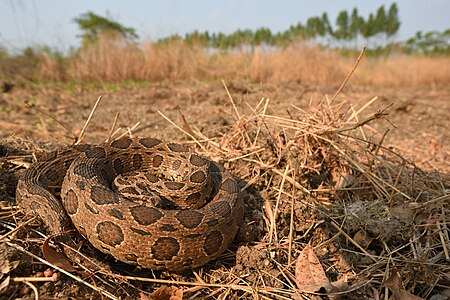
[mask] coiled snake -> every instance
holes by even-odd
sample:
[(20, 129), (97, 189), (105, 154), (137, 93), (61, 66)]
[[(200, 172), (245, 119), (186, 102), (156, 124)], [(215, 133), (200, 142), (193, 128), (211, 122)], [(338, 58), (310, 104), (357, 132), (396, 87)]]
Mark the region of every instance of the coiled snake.
[[(49, 154), (42, 161), (32, 164), (19, 181), (17, 189), (17, 203), (27, 211), (39, 215), (53, 233), (58, 233), (74, 227), (99, 250), (112, 256), (121, 261), (146, 268), (176, 270), (198, 267), (217, 257), (226, 250), (234, 238), (243, 218), (243, 203), (238, 184), (231, 174), (220, 165), (202, 157), (183, 145), (163, 142), (152, 138), (122, 138), (101, 146), (86, 145), (71, 146)], [(54, 197), (60, 189), (61, 201)]]

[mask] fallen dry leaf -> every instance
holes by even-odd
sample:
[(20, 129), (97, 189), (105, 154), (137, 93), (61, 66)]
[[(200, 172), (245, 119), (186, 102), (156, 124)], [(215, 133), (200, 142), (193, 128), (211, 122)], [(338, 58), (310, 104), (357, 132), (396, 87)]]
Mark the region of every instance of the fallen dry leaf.
[[(150, 294), (150, 299), (161, 300), (182, 300), (183, 298), (183, 290), (174, 286), (170, 287), (164, 286), (160, 287)], [(142, 298), (142, 293), (141, 295), (141, 299), (143, 300), (146, 298)]]
[(392, 292), (395, 300), (425, 300), (422, 298), (414, 295), (405, 290), (401, 281), (400, 276), (396, 269), (393, 269), (391, 276), (388, 278), (385, 284)]
[(55, 251), (49, 244), (50, 240), (54, 237), (53, 236), (49, 236), (44, 242), (42, 246), (42, 250), (44, 258), (49, 262), (54, 265), (63, 269), (68, 272), (75, 272), (77, 271), (73, 266), (68, 259), (63, 253)]
[(295, 279), (297, 286), (301, 291), (306, 292), (316, 292), (323, 288), (328, 291), (332, 291), (332, 286), (330, 282), (326, 276), (324, 271), (312, 247), (308, 244), (302, 251), (297, 259), (295, 269)]

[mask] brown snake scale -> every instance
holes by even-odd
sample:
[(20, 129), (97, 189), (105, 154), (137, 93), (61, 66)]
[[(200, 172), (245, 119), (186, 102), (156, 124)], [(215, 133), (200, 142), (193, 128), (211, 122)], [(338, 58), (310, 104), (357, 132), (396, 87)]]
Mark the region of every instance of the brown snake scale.
[[(72, 146), (47, 154), (42, 161), (32, 164), (19, 181), (17, 189), (17, 202), (27, 211), (40, 217), (53, 233), (59, 233), (71, 228), (73, 224), (77, 230), (99, 250), (112, 256), (121, 261), (146, 268), (176, 270), (198, 267), (217, 257), (226, 250), (234, 238), (243, 218), (243, 203), (238, 184), (231, 174), (220, 165), (202, 157), (182, 144), (164, 143), (154, 138), (121, 138), (109, 144)], [(55, 196), (60, 190), (61, 201)]]

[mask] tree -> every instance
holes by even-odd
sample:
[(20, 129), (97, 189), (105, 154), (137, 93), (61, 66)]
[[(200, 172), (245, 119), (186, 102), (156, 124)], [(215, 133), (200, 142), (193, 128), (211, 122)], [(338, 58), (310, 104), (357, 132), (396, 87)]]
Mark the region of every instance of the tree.
[(376, 25), (374, 16), (371, 12), (369, 15), (369, 17), (363, 28), (362, 32), (361, 32), (363, 37), (367, 39), (375, 35), (376, 33), (376, 29), (375, 31)]
[(442, 33), (437, 31), (432, 31), (424, 33), (420, 31), (416, 32), (415, 36), (409, 39), (406, 44), (406, 48), (409, 52), (429, 55), (432, 54), (450, 54), (450, 28)]
[(386, 32), (387, 24), (387, 19), (384, 7), (383, 5), (378, 8), (375, 18), (373, 32), (375, 36), (381, 36), (381, 40), (382, 39), (386, 36), (382, 34)]
[(289, 30), (293, 40), (301, 39), (299, 40), (301, 40), (305, 38), (306, 36), (306, 30), (305, 25), (304, 27), (300, 21), (297, 25), (293, 26), (291, 26)]
[(324, 34), (322, 35), (332, 35), (333, 33), (333, 31), (326, 12), (325, 11), (322, 15), (321, 19), (323, 30), (324, 28)]
[(378, 34), (385, 32), (386, 26), (387, 28), (387, 20), (385, 11), (384, 6), (380, 6), (377, 11), (375, 19), (375, 27), (374, 29), (375, 35)]
[(89, 12), (82, 14), (78, 17), (74, 18), (73, 20), (79, 27), (82, 32), (82, 41), (83, 47), (85, 47), (92, 43), (96, 41), (101, 34), (108, 33), (118, 34), (124, 37), (129, 39), (133, 39), (138, 38), (135, 29), (130, 27), (126, 27), (119, 23), (108, 18), (100, 16), (94, 13), (89, 11)]
[(356, 40), (355, 41), (357, 42), (358, 37), (361, 33), (364, 27), (365, 23), (364, 18), (360, 16), (359, 17), (357, 7), (353, 8), (350, 20), (350, 30), (349, 28), (351, 38)]
[(401, 24), (398, 15), (398, 8), (395, 2), (390, 6), (386, 19), (385, 33), (386, 33), (388, 37), (391, 37), (397, 33)]
[(263, 27), (258, 29), (257, 29), (254, 34), (253, 37), (252, 45), (258, 45), (265, 44), (272, 45), (273, 43), (273, 39), (271, 31), (269, 28), (265, 28)]
[(349, 20), (347, 11), (341, 11), (338, 15), (336, 21), (337, 28), (334, 33), (334, 35), (337, 39), (342, 40), (346, 40), (350, 38), (349, 25)]
[(306, 28), (307, 36), (310, 38), (314, 38), (317, 36), (324, 36), (326, 32), (325, 31), (324, 25), (321, 18), (317, 17), (312, 17), (307, 20)]

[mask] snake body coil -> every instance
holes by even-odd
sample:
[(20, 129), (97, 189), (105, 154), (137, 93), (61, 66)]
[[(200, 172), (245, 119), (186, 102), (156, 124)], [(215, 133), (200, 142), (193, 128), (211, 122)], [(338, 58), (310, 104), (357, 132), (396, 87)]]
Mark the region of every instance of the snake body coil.
[[(153, 138), (122, 138), (111, 143), (98, 146), (88, 145), (73, 146), (48, 154), (43, 161), (35, 163), (27, 170), (19, 181), (17, 189), (17, 199), (19, 204), (28, 211), (40, 216), (54, 234), (70, 229), (72, 225), (99, 250), (112, 256), (121, 261), (146, 268), (176, 270), (198, 267), (217, 257), (226, 250), (234, 238), (243, 218), (243, 202), (240, 196), (240, 188), (231, 173), (218, 164), (202, 157), (183, 145), (172, 143), (165, 143)], [(61, 201), (54, 194), (61, 190)]]

